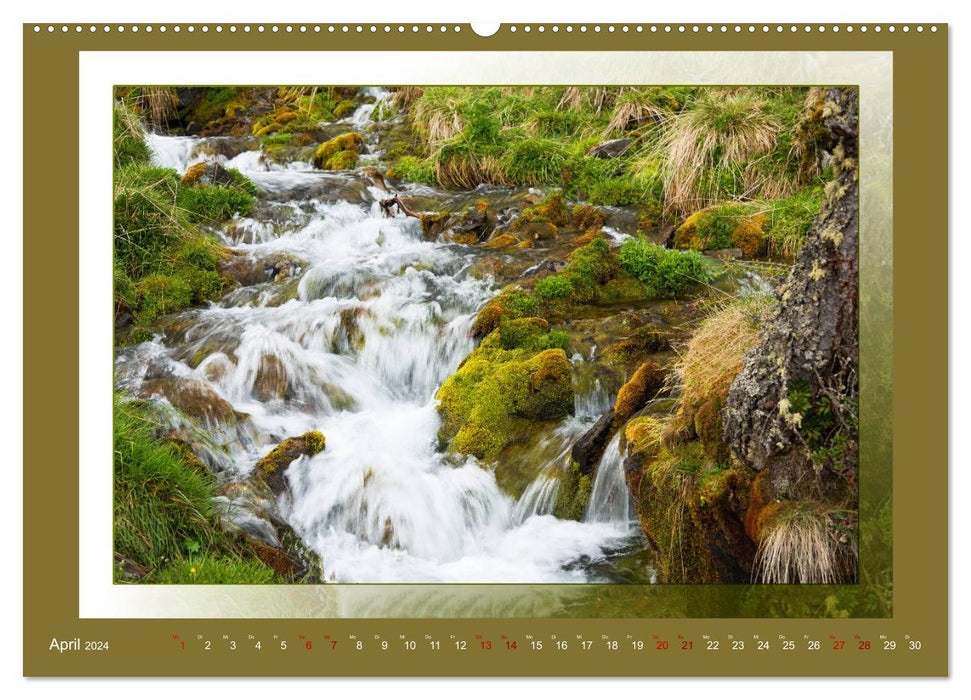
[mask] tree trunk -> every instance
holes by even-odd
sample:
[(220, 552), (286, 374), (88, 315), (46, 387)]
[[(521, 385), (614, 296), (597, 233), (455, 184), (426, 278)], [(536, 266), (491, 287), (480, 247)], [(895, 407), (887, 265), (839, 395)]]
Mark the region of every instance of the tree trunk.
[(835, 179), (826, 186), (824, 202), (788, 279), (778, 290), (778, 305), (774, 316), (764, 324), (759, 343), (746, 357), (743, 367), (732, 383), (723, 413), (724, 439), (740, 460), (760, 473), (759, 501), (813, 499), (831, 502), (848, 496), (855, 499), (855, 478), (847, 479), (847, 468), (856, 474), (856, 409), (858, 362), (858, 92), (854, 88), (827, 89), (821, 117), (830, 141), (823, 146), (831, 153)]

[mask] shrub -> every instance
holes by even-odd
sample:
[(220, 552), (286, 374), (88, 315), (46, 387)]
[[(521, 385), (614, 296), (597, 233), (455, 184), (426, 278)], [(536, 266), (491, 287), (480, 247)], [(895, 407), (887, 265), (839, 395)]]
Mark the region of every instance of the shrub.
[(694, 251), (681, 251), (669, 250), (650, 242), (644, 237), (625, 241), (618, 254), (619, 263), (624, 270), (663, 296), (677, 296), (695, 284), (706, 282), (709, 278), (702, 256)]
[(573, 291), (573, 286), (567, 278), (561, 275), (554, 274), (539, 280), (536, 284), (535, 291), (538, 296), (544, 299), (558, 299), (568, 297)]

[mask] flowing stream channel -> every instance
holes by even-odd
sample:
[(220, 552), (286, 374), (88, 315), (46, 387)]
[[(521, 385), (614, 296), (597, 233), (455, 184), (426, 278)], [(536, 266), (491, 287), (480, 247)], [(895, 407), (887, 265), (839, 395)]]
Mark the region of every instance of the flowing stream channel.
[[(228, 137), (197, 138), (150, 135), (154, 162), (182, 173), (194, 163), (212, 159), (242, 172), (262, 190), (257, 212), (214, 232), (227, 247), (254, 260), (285, 258), (297, 273), (236, 288), (217, 302), (165, 319), (166, 329), (149, 342), (118, 350), (116, 368), (118, 385), (130, 389), (161, 376), (204, 385), (249, 418), (234, 425), (215, 420), (207, 428), (219, 445), (209, 457), (223, 480), (245, 480), (257, 460), (282, 439), (316, 429), (326, 436), (326, 450), (311, 458), (300, 457), (287, 471), (291, 495), (280, 499), (279, 510), (303, 542), (322, 556), (324, 580), (342, 582), (565, 582), (654, 580), (646, 548), (631, 514), (618, 438), (611, 441), (596, 471), (591, 498), (583, 521), (559, 520), (551, 514), (559, 481), (549, 475), (568, 460), (571, 445), (613, 400), (597, 386), (577, 394), (576, 413), (542, 436), (535, 454), (535, 479), (517, 501), (501, 490), (488, 466), (440, 451), (435, 391), (475, 346), (469, 332), (477, 311), (497, 292), (491, 279), (469, 274), (480, 248), (424, 240), (417, 219), (384, 217), (377, 201), (389, 195), (355, 171), (321, 172), (304, 163), (273, 163), (254, 140), (250, 148), (226, 157)], [(357, 128), (368, 124), (387, 94), (374, 89), (375, 103), (360, 107), (347, 121)], [(456, 194), (408, 184), (401, 190), (444, 200)], [(638, 565), (613, 565), (634, 558)]]

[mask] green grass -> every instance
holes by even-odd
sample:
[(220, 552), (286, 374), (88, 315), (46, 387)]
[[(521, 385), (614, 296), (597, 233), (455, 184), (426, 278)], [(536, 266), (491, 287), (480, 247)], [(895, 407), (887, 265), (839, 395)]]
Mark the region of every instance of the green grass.
[(173, 561), (159, 572), (152, 582), (163, 584), (263, 584), (276, 582), (273, 570), (257, 559), (247, 560), (225, 556), (211, 556), (206, 555)]
[(130, 332), (119, 340), (123, 342), (136, 342), (151, 335), (150, 324), (155, 318), (219, 296), (225, 285), (217, 270), (218, 262), (227, 252), (214, 239), (201, 231), (198, 226), (219, 224), (236, 215), (249, 215), (255, 203), (256, 187), (239, 173), (231, 170), (236, 182), (228, 186), (219, 185), (183, 184), (174, 170), (156, 167), (149, 162), (149, 152), (143, 140), (144, 133), (136, 116), (120, 102), (115, 108), (113, 228), (115, 306), (116, 314), (129, 313), (135, 318)]
[(225, 571), (217, 573), (206, 565), (204, 578), (213, 579), (219, 576), (246, 580), (202, 580), (198, 582), (266, 582), (268, 569), (258, 561), (244, 544), (216, 524), (212, 501), (217, 482), (206, 467), (181, 446), (154, 436), (156, 426), (150, 411), (142, 404), (126, 400), (117, 394), (114, 401), (113, 430), (114, 458), (114, 551), (140, 568), (146, 575), (144, 580), (154, 582), (188, 582), (188, 569), (196, 562), (220, 562)]

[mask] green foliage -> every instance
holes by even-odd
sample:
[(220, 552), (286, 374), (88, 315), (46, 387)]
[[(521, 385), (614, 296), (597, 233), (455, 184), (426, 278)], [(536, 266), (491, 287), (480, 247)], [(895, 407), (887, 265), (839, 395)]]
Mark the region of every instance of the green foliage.
[(113, 160), (115, 169), (134, 163), (146, 163), (150, 157), (150, 151), (145, 143), (143, 129), (135, 116), (124, 105), (118, 103), (113, 112)]
[(412, 181), (431, 184), (436, 183), (436, 171), (434, 163), (414, 156), (404, 156), (395, 163), (393, 167), (389, 169), (388, 174), (390, 177)]
[(122, 124), (121, 136), (115, 139), (113, 222), (115, 309), (133, 312), (138, 332), (125, 340), (136, 340), (145, 337), (148, 323), (157, 317), (218, 296), (223, 290), (223, 280), (218, 271), (218, 262), (226, 253), (221, 246), (198, 230), (197, 224), (218, 224), (237, 214), (248, 215), (255, 204), (256, 186), (238, 172), (230, 169), (234, 182), (228, 185), (183, 184), (175, 171), (150, 165), (138, 121), (119, 104), (115, 111), (116, 132)]
[(797, 379), (789, 381), (787, 396), (789, 403), (789, 413), (794, 414), (799, 414), (801, 418), (798, 427), (799, 433), (806, 441), (811, 450), (818, 450), (828, 444), (837, 426), (837, 419), (830, 398), (824, 394), (814, 397), (809, 382), (801, 379)]
[(650, 242), (644, 237), (625, 241), (618, 254), (618, 261), (623, 269), (654, 290), (660, 295), (674, 297), (679, 295), (695, 284), (706, 282), (709, 278), (709, 274), (704, 265), (702, 256), (694, 251), (683, 251), (669, 250)]
[(557, 141), (543, 138), (530, 138), (512, 144), (501, 159), (502, 173), (511, 184), (548, 184), (561, 181), (563, 168), (568, 156), (567, 148)]
[(136, 286), (139, 314), (142, 320), (149, 321), (161, 315), (185, 308), (192, 304), (193, 296), (193, 290), (190, 284), (183, 279), (172, 276), (157, 274), (152, 274), (141, 279)]
[[(246, 572), (253, 576), (252, 582), (265, 582), (265, 575), (250, 558), (249, 550), (215, 524), (212, 502), (216, 482), (205, 466), (176, 444), (155, 437), (154, 430), (157, 426), (150, 413), (139, 403), (127, 401), (115, 395), (113, 420), (114, 452), (114, 551), (144, 570), (149, 582), (161, 570), (188, 560), (204, 561), (209, 557), (218, 557), (225, 563), (235, 565), (237, 573)], [(175, 569), (163, 578), (163, 582), (175, 582), (179, 569)]]
[(236, 557), (203, 555), (174, 561), (167, 565), (152, 580), (153, 584), (264, 584), (276, 582), (273, 570), (258, 559), (243, 559)]
[(544, 299), (558, 299), (568, 297), (573, 291), (573, 286), (567, 278), (561, 275), (554, 274), (539, 280), (536, 284), (534, 289), (537, 295)]

